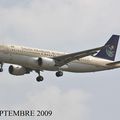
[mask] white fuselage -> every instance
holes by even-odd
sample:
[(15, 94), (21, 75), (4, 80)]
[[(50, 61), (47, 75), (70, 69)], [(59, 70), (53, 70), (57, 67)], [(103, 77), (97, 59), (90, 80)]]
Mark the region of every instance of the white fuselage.
[(52, 51), (37, 49), (20, 46), (12, 45), (0, 45), (0, 61), (1, 63), (5, 63), (14, 64), (22, 66), (26, 68), (28, 68), (36, 70), (46, 70), (55, 71), (59, 69), (64, 70), (62, 71), (77, 72), (92, 72), (105, 70), (109, 69), (118, 68), (120, 67), (120, 65), (109, 66), (106, 64), (114, 61), (112, 61), (103, 59), (91, 56), (89, 56), (82, 58), (78, 60), (73, 61), (65, 65), (60, 68), (54, 67), (52, 67), (45, 69), (41, 67), (36, 64), (31, 64), (31, 61), (35, 61), (37, 58), (42, 57), (46, 57), (51, 58), (56, 56), (60, 56), (66, 54), (68, 54), (67, 53)]

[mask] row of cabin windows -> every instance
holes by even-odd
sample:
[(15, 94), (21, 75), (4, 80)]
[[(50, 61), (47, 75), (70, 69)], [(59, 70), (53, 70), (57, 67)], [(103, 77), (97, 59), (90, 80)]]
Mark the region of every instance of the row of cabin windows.
[(40, 55), (47, 56), (51, 56), (52, 57), (57, 55), (55, 53), (51, 53), (45, 52), (44, 53), (39, 51), (39, 52), (30, 51), (28, 52), (23, 50), (17, 49), (17, 50), (12, 48), (11, 50), (10, 48), (11, 51), (17, 54), (18, 53), (22, 53), (22, 54), (26, 53), (30, 55), (31, 54)]
[(90, 62), (91, 60), (90, 59), (82, 58), (83, 59), (79, 59), (79, 61), (84, 62)]

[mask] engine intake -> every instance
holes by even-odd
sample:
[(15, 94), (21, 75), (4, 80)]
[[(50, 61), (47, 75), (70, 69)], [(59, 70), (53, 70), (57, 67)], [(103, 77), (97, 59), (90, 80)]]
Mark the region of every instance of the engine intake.
[(23, 75), (28, 73), (26, 69), (24, 67), (20, 66), (16, 66), (10, 65), (9, 68), (9, 73), (13, 75), (20, 76), (18, 75)]
[(42, 57), (38, 59), (38, 64), (41, 68), (42, 66), (43, 68), (48, 69), (55, 66), (55, 62), (54, 59)]

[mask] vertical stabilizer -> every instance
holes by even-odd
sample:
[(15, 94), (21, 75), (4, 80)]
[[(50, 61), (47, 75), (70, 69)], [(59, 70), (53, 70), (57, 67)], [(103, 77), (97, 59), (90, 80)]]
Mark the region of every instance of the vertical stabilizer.
[(119, 39), (119, 35), (112, 35), (112, 36), (102, 49), (100, 50), (96, 56), (97, 57), (110, 60), (114, 61), (115, 59), (117, 48)]

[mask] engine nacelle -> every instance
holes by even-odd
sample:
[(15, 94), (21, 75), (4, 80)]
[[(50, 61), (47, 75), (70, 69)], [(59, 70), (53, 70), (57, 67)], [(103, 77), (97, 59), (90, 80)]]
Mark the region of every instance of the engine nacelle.
[(10, 66), (9, 67), (9, 72), (10, 74), (18, 76), (23, 75), (28, 73), (26, 69), (25, 68), (21, 66), (16, 66), (12, 65)]
[(49, 69), (55, 66), (55, 62), (54, 59), (50, 58), (42, 57), (38, 59), (38, 64), (41, 68), (42, 67), (46, 69)]

